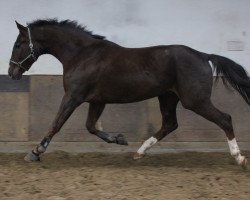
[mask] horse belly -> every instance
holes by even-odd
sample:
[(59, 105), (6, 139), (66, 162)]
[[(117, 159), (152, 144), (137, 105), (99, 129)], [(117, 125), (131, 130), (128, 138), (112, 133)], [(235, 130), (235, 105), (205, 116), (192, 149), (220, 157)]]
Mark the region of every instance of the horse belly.
[(141, 101), (161, 95), (165, 93), (171, 88), (171, 84), (170, 84), (166, 81), (162, 82), (158, 81), (152, 81), (145, 79), (142, 81), (129, 81), (121, 84), (116, 82), (110, 83), (108, 85), (104, 84), (101, 88), (95, 90), (95, 94), (93, 99), (100, 102), (111, 103), (129, 103)]

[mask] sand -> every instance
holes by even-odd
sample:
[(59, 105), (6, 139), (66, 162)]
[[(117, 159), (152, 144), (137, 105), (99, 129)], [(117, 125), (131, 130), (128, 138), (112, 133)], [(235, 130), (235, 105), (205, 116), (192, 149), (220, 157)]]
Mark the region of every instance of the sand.
[[(207, 200), (211, 199), (226, 200), (233, 200), (237, 199), (246, 200), (250, 200), (250, 170), (244, 170), (235, 164), (229, 153), (196, 153), (190, 152), (186, 153), (154, 155), (148, 155), (142, 159), (134, 161), (131, 153), (117, 154), (110, 154), (90, 153), (73, 155), (63, 152), (57, 152), (44, 154), (41, 159), (43, 161), (36, 163), (28, 163), (23, 160), (24, 154), (0, 154), (0, 200), (34, 200), (38, 199), (45, 200), (100, 200), (104, 199), (121, 200), (186, 200), (190, 199)], [(249, 159), (250, 157), (250, 152), (243, 152)]]

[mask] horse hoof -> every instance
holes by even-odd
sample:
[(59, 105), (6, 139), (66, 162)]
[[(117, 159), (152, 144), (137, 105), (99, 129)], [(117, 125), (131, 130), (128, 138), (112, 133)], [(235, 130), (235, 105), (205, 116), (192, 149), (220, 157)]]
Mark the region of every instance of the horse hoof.
[(118, 134), (116, 137), (116, 143), (122, 145), (128, 145), (128, 143), (125, 138), (122, 134)]
[(29, 162), (33, 162), (40, 161), (40, 159), (39, 155), (34, 154), (33, 151), (31, 152), (29, 152), (24, 158), (25, 161)]
[(243, 169), (247, 169), (247, 159), (245, 157), (244, 160), (240, 163), (242, 164), (240, 164)]
[(144, 154), (135, 153), (133, 157), (134, 160), (137, 160), (142, 158), (146, 155)]

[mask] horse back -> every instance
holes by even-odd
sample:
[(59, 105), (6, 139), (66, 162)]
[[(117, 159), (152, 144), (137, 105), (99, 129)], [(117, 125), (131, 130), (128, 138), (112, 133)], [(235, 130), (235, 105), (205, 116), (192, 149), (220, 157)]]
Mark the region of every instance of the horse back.
[(112, 48), (104, 52), (106, 55), (104, 60), (101, 60), (100, 68), (103, 68), (98, 75), (98, 80), (92, 90), (91, 100), (104, 101), (107, 103), (126, 103), (139, 101), (161, 95), (173, 87), (176, 78), (175, 69), (175, 60), (172, 54), (171, 49), (167, 46), (155, 46), (157, 47), (139, 48)]

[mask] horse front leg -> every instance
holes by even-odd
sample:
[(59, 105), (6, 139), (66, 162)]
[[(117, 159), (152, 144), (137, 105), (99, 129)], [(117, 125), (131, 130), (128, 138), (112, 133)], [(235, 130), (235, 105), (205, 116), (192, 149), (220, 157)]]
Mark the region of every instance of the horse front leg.
[(40, 159), (39, 155), (45, 152), (50, 142), (55, 134), (60, 130), (63, 125), (73, 112), (83, 101), (78, 101), (75, 99), (70, 96), (72, 95), (66, 94), (65, 94), (60, 105), (59, 110), (47, 134), (43, 139), (40, 144), (39, 144), (29, 153), (25, 156), (24, 160), (29, 161), (40, 161)]
[(86, 123), (86, 126), (89, 132), (95, 135), (108, 143), (116, 143), (122, 145), (129, 145), (122, 134), (118, 134), (117, 136), (114, 136), (109, 133), (104, 132), (97, 129), (96, 129), (95, 125), (103, 111), (105, 106), (105, 104), (101, 103), (90, 103), (89, 108), (88, 115)]

